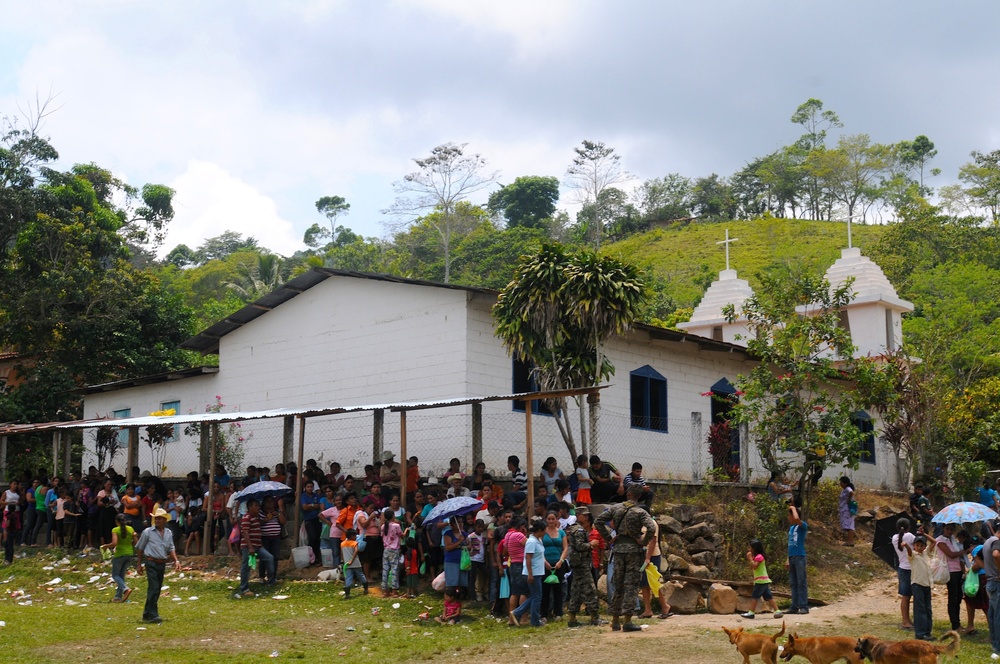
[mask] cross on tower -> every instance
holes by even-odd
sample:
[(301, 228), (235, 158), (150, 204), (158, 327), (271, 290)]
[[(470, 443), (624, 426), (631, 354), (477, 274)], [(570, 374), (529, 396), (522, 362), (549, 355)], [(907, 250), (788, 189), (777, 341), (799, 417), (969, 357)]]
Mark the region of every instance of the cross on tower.
[(716, 244), (725, 244), (726, 260), (726, 270), (728, 271), (730, 268), (730, 257), (729, 253), (730, 249), (729, 244), (739, 240), (739, 238), (729, 238), (729, 232), (727, 227), (726, 232), (726, 240), (716, 242)]

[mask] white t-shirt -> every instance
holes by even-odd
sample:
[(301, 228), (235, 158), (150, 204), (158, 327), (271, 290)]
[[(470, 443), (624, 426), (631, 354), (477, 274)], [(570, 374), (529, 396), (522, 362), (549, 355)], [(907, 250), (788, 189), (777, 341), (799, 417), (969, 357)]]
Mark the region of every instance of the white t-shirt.
[(494, 520), (487, 509), (485, 508), (476, 513), (476, 520), (482, 520), (486, 526), (488, 526), (493, 523)]
[(575, 515), (570, 514), (566, 519), (561, 518), (558, 519), (560, 526), (560, 528), (565, 529), (570, 525), (575, 524), (577, 519)]
[(577, 476), (580, 489), (590, 489), (592, 485), (588, 468), (581, 468), (577, 467), (575, 471)]
[(485, 560), (484, 537), (473, 532), (467, 536), (467, 542), (471, 561), (476, 562), (484, 562)]
[[(905, 548), (902, 548), (899, 543), (899, 535), (898, 533), (892, 537), (892, 544), (897, 556), (899, 560), (899, 568), (905, 570), (911, 570), (911, 564)], [(903, 543), (910, 545), (912, 547), (915, 537), (912, 533), (907, 532), (903, 534)]]
[(468, 488), (462, 487), (458, 487), (458, 491), (454, 486), (447, 491), (447, 497), (467, 497), (471, 494)]

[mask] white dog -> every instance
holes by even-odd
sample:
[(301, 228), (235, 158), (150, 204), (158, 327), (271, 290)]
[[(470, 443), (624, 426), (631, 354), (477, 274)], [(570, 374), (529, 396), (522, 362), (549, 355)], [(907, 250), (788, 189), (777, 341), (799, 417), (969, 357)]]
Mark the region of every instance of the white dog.
[(324, 569), (318, 573), (318, 580), (330, 582), (330, 581), (337, 582), (341, 581), (341, 571), (338, 567), (333, 569)]

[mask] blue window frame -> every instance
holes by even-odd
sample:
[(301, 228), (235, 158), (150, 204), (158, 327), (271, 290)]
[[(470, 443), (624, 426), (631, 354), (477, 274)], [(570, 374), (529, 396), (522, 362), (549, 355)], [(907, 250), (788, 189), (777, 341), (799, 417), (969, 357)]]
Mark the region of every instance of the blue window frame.
[[(131, 408), (126, 408), (124, 409), (114, 410), (112, 413), (112, 419), (123, 419), (131, 417)], [(118, 432), (118, 444), (127, 448), (128, 444), (128, 429), (123, 429)]]
[[(519, 359), (514, 359), (512, 365), (512, 389), (513, 393), (526, 393), (539, 391), (538, 386), (532, 375), (533, 366), (529, 363), (524, 362)], [(538, 414), (551, 415), (552, 411), (546, 404), (538, 400), (531, 401), (532, 407), (532, 413)], [(523, 412), (525, 411), (525, 401), (513, 401), (513, 410)]]
[(649, 364), (630, 372), (630, 411), (632, 427), (664, 432), (668, 432), (667, 401), (667, 379), (649, 366)]
[[(171, 401), (167, 402), (162, 402), (160, 409), (162, 411), (173, 409), (176, 414), (180, 414), (180, 401)], [(180, 424), (175, 424), (173, 428), (174, 430), (173, 435), (167, 438), (164, 442), (173, 442), (180, 439)]]
[(852, 415), (852, 422), (864, 436), (860, 448), (860, 462), (872, 464), (876, 464), (875, 451), (875, 443), (874, 424), (872, 418), (866, 411), (862, 410), (857, 412)]

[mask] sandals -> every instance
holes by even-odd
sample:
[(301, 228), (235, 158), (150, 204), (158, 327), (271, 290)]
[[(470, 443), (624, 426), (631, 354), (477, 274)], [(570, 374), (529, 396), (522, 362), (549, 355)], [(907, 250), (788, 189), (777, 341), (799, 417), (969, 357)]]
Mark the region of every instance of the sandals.
[(671, 612), (666, 613), (662, 613), (657, 616), (657, 618), (662, 620), (665, 619), (669, 618), (675, 615), (675, 613), (671, 611)]

